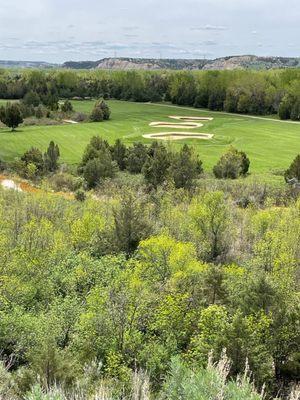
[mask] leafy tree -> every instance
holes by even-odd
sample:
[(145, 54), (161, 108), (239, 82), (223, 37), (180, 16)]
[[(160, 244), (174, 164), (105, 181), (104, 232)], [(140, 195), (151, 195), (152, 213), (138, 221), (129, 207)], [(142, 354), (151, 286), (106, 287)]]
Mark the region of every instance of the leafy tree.
[(189, 211), (189, 215), (191, 219), (192, 225), (196, 231), (196, 236), (200, 235), (199, 239), (202, 243), (200, 252), (205, 259), (209, 261), (215, 261), (224, 258), (228, 249), (228, 242), (230, 239), (228, 232), (230, 217), (229, 209), (222, 192), (212, 192), (204, 195), (202, 200), (195, 198)]
[(23, 101), (24, 104), (28, 106), (38, 107), (40, 105), (41, 101), (40, 97), (37, 92), (33, 91), (29, 91), (31, 92), (27, 92), (22, 101)]
[(279, 118), (282, 120), (286, 120), (290, 119), (291, 115), (291, 106), (287, 99), (283, 99), (281, 103), (280, 104), (278, 111)]
[(226, 153), (222, 155), (220, 159), (213, 169), (214, 175), (218, 178), (226, 178), (235, 179), (241, 176), (245, 176), (249, 170), (250, 162), (247, 156), (244, 152), (238, 150), (231, 146), (230, 149)]
[(44, 161), (45, 167), (47, 171), (52, 172), (56, 171), (58, 168), (58, 160), (60, 156), (59, 146), (52, 141), (51, 141), (45, 154), (44, 155)]
[(3, 123), (14, 131), (18, 126), (20, 124), (23, 122), (23, 117), (21, 112), (20, 105), (17, 103), (10, 103), (8, 102), (5, 107), (3, 105), (0, 109), (0, 119)]

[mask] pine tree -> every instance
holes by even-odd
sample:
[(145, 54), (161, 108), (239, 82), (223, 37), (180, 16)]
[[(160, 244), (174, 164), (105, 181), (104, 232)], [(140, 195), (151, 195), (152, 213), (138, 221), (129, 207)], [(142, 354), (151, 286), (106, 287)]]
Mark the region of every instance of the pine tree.
[(52, 172), (56, 171), (58, 168), (58, 160), (60, 156), (59, 146), (52, 141), (51, 141), (48, 147), (47, 151), (44, 155), (44, 159), (45, 167), (47, 171)]
[(166, 148), (163, 144), (159, 144), (157, 148), (156, 148), (154, 152), (153, 157), (148, 156), (148, 157), (143, 167), (142, 171), (147, 182), (155, 188), (161, 184), (165, 181), (169, 173), (170, 161), (170, 155)]
[(127, 149), (125, 145), (122, 143), (120, 139), (117, 139), (115, 143), (111, 148), (112, 157), (114, 161), (116, 161), (118, 165), (120, 170), (125, 170), (126, 168)]
[(188, 189), (192, 187), (194, 181), (199, 175), (202, 171), (202, 163), (194, 154), (192, 148), (185, 144), (182, 148), (178, 154), (173, 155), (171, 166), (171, 172), (174, 182), (176, 188), (184, 188)]
[(8, 102), (5, 107), (3, 105), (0, 109), (0, 119), (3, 123), (14, 131), (18, 126), (20, 124), (23, 122), (23, 118), (20, 106), (18, 103), (10, 103)]

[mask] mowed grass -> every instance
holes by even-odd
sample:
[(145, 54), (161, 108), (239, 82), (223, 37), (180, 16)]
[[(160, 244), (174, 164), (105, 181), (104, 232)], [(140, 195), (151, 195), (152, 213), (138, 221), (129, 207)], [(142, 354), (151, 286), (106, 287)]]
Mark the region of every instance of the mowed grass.
[[(195, 132), (213, 133), (215, 137), (211, 140), (190, 139), (170, 142), (167, 144), (174, 149), (179, 149), (184, 142), (193, 145), (203, 162), (206, 169), (211, 169), (221, 155), (231, 145), (246, 152), (251, 161), (251, 172), (264, 174), (287, 168), (293, 159), (300, 151), (300, 124), (295, 124), (258, 119), (223, 113), (210, 112), (184, 107), (178, 107), (162, 104), (148, 104), (117, 101), (108, 101), (112, 113), (110, 121), (98, 123), (82, 123), (75, 125), (43, 126), (21, 127), (14, 133), (5, 128), (0, 128), (0, 159), (10, 161), (20, 156), (31, 146), (39, 147), (44, 152), (51, 139), (59, 144), (61, 152), (61, 161), (74, 165), (80, 161), (83, 151), (92, 136), (99, 135), (112, 143), (119, 137), (128, 145), (138, 141), (150, 143), (152, 139), (143, 139), (142, 134), (175, 131), (180, 133), (181, 129), (159, 128), (149, 128), (149, 123), (156, 121), (177, 122), (168, 118), (169, 115), (201, 116), (212, 116), (214, 121), (204, 122), (204, 126), (189, 131)], [(94, 105), (94, 101), (73, 101), (74, 110), (89, 113)], [(187, 131), (183, 127), (182, 131)]]

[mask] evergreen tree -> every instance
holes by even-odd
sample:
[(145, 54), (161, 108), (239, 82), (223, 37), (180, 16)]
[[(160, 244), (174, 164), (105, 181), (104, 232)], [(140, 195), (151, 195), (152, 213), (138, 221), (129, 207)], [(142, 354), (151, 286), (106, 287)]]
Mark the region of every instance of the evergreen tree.
[(23, 118), (19, 103), (10, 103), (8, 102), (5, 107), (3, 105), (0, 109), (0, 119), (3, 123), (14, 131), (18, 126), (20, 124), (23, 122)]
[(104, 119), (104, 117), (102, 109), (98, 106), (96, 105), (92, 111), (90, 115), (90, 118), (91, 122), (102, 122)]
[(111, 147), (112, 159), (117, 162), (118, 165), (120, 170), (125, 170), (126, 168), (127, 150), (126, 146), (122, 143), (120, 139), (117, 139), (114, 145)]
[(140, 241), (144, 239), (151, 233), (150, 222), (147, 216), (147, 210), (145, 204), (130, 192), (123, 195), (119, 206), (114, 209), (114, 226), (116, 242), (119, 251), (129, 255), (137, 249)]
[(127, 164), (127, 168), (129, 172), (134, 173), (141, 173), (144, 164), (145, 164), (147, 157), (147, 146), (139, 142), (138, 143), (134, 143), (133, 146), (128, 149)]
[(66, 100), (61, 106), (61, 111), (65, 113), (69, 113), (73, 111), (73, 107), (71, 102), (68, 100)]
[(52, 141), (51, 141), (48, 147), (47, 151), (44, 155), (44, 159), (45, 167), (47, 171), (52, 172), (56, 171), (58, 168), (58, 160), (60, 156), (59, 146)]
[(188, 189), (192, 187), (194, 181), (199, 175), (202, 171), (202, 163), (194, 154), (192, 148), (185, 144), (182, 148), (178, 154), (174, 154), (172, 158), (171, 169), (170, 169), (176, 188), (186, 188)]
[(249, 170), (250, 162), (247, 156), (244, 152), (238, 150), (231, 146), (226, 153), (222, 155), (220, 159), (213, 169), (214, 175), (218, 178), (226, 178), (235, 179), (241, 176), (245, 176)]
[(156, 187), (164, 182), (169, 174), (169, 170), (171, 158), (169, 153), (166, 148), (163, 144), (159, 144), (157, 148), (156, 148), (154, 152), (153, 157), (148, 156), (146, 161), (143, 167), (142, 171), (147, 182), (156, 188)]

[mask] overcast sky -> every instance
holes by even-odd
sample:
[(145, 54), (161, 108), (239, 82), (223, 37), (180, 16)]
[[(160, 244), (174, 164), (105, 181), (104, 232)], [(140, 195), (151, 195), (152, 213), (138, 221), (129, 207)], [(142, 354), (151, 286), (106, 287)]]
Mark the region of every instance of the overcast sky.
[(0, 0), (0, 59), (23, 60), (40, 60), (54, 62), (61, 62), (69, 60), (96, 60), (106, 57), (119, 56), (166, 58), (213, 58), (229, 55), (247, 54), (291, 56), (300, 56), (300, 0), (109, 0)]

